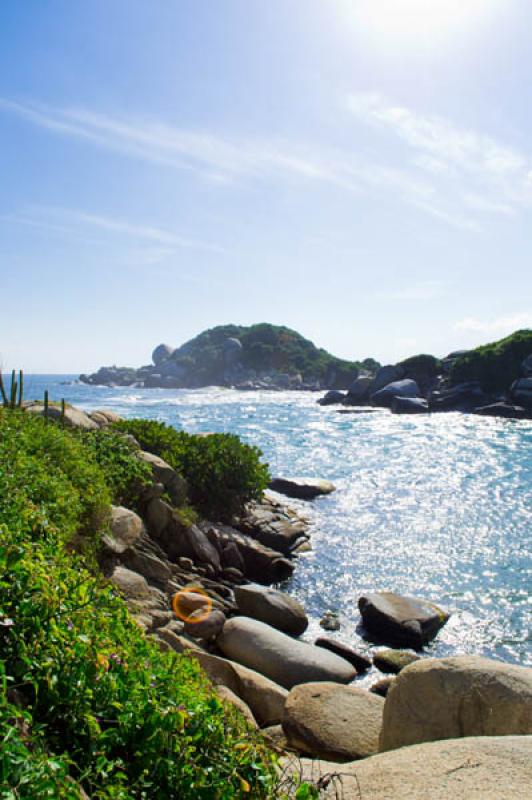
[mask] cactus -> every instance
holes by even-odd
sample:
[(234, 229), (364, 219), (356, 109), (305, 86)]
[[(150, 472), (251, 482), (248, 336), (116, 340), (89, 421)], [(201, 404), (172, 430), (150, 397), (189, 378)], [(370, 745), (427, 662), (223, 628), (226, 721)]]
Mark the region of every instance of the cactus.
[(44, 390), (44, 417), (46, 421), (48, 421), (49, 403), (49, 401), (48, 390)]
[(21, 408), (23, 404), (24, 386), (24, 373), (22, 369), (19, 372), (19, 378), (18, 387), (19, 391), (18, 402), (18, 407)]
[(11, 382), (10, 393), (10, 406), (13, 410), (16, 406), (17, 389), (18, 385), (16, 379), (16, 371), (12, 370)]
[(4, 407), (8, 407), (9, 404), (3, 380), (2, 372), (0, 369), (0, 395), (1, 393), (2, 400)]

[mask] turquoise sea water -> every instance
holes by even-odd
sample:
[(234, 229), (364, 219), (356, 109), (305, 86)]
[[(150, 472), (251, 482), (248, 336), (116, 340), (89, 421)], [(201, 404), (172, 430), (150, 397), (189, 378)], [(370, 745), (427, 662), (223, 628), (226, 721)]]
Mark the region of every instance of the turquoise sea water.
[(338, 491), (311, 504), (298, 504), (311, 519), (313, 550), (299, 558), (294, 578), (284, 587), (302, 601), (312, 619), (307, 638), (322, 633), (317, 621), (330, 608), (341, 613), (342, 629), (333, 636), (349, 644), (359, 645), (357, 599), (366, 590), (389, 590), (430, 598), (454, 613), (428, 652), (435, 655), (475, 653), (521, 663), (532, 663), (530, 636), (532, 565), (532, 423), (467, 416), (455, 413), (412, 417), (394, 416), (385, 411), (365, 414), (338, 414), (334, 408), (317, 406), (315, 393), (239, 392), (216, 388), (195, 391), (94, 387), (69, 383), (73, 376), (30, 376), (26, 381), (26, 398), (41, 397), (48, 387), (51, 399), (64, 399), (87, 410), (108, 407), (123, 415), (156, 418), (191, 432), (229, 431), (261, 447), (274, 475), (318, 476), (335, 482)]

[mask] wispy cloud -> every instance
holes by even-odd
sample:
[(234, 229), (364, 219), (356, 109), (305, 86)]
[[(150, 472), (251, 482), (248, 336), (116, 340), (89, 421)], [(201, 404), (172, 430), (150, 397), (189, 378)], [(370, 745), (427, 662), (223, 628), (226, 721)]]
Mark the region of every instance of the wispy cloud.
[(455, 323), (455, 329), (469, 332), (488, 333), (510, 333), (518, 329), (525, 328), (532, 328), (532, 312), (519, 312), (507, 316), (503, 316), (489, 320), (484, 320), (474, 317), (469, 317), (461, 320)]
[[(30, 208), (26, 213), (0, 215), (0, 221), (40, 228), (49, 231), (95, 244), (106, 244), (107, 238), (95, 239), (93, 233), (108, 234), (130, 241), (154, 243), (163, 246), (156, 252), (169, 254), (180, 248), (190, 248), (218, 252), (224, 252), (223, 248), (217, 245), (182, 236), (162, 228), (143, 224), (138, 224), (112, 217), (77, 210), (40, 206)], [(93, 238), (87, 237), (92, 232)]]
[(480, 231), (482, 218), (490, 214), (514, 215), (519, 208), (532, 205), (532, 163), (529, 158), (489, 137), (462, 129), (439, 117), (423, 115), (394, 104), (375, 94), (350, 95), (347, 106), (355, 123), (375, 126), (392, 135), (406, 148), (406, 154), (393, 155), (387, 146), (364, 153), (354, 143), (352, 148), (334, 148), (327, 145), (275, 138), (257, 139), (188, 129), (152, 119), (103, 113), (80, 107), (59, 108), (35, 103), (18, 103), (0, 97), (0, 111), (16, 115), (35, 125), (61, 135), (75, 138), (122, 155), (179, 170), (186, 170), (221, 184), (244, 180), (273, 178), (328, 184), (352, 193), (373, 193), (399, 199), (449, 226), (469, 231)]
[(405, 160), (413, 174), (424, 173), (433, 189), (431, 208), (438, 208), (442, 216), (451, 208), (454, 220), (458, 209), (467, 220), (475, 213), (490, 213), (511, 216), (521, 209), (532, 207), (532, 157), (485, 134), (459, 127), (441, 116), (423, 114), (393, 103), (380, 95), (363, 93), (349, 96), (348, 108), (357, 120), (391, 135), (406, 147)]

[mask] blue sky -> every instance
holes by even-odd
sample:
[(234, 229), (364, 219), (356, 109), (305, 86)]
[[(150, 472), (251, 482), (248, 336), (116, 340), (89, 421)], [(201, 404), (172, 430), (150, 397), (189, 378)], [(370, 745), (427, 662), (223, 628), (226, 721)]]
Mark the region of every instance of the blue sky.
[(339, 356), (393, 361), (420, 351), (440, 354), (499, 338), (519, 327), (532, 327), (532, 51), (532, 4), (527, 0), (200, 0), (2, 0), (0, 12), (0, 357), (3, 367), (58, 372), (89, 371), (104, 363), (147, 364), (152, 348), (162, 340), (175, 346), (213, 324), (267, 321), (291, 326)]

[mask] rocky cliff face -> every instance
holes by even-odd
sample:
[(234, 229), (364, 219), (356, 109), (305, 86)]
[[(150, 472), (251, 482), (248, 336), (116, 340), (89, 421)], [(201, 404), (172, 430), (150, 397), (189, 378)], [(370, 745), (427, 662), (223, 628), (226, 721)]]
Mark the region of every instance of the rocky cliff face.
[(153, 350), (152, 364), (136, 369), (116, 367), (103, 367), (94, 374), (80, 376), (81, 381), (97, 385), (136, 385), (150, 387), (185, 388), (198, 388), (210, 385), (230, 386), (241, 389), (310, 389), (331, 388), (346, 389), (356, 377), (360, 368), (375, 370), (380, 365), (371, 358), (361, 363), (338, 359), (289, 328), (264, 323), (247, 327), (232, 325), (219, 326), (204, 332), (176, 349), (162, 343)]

